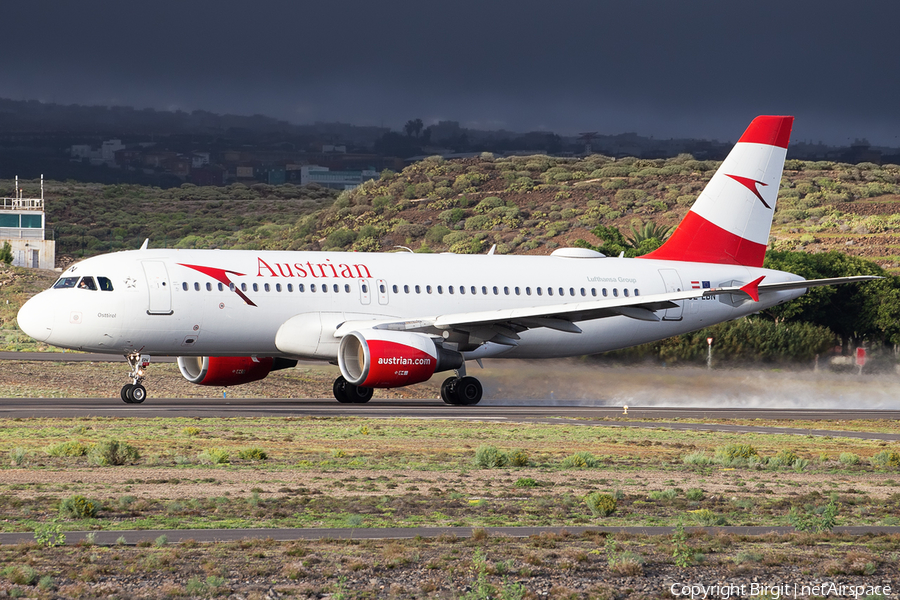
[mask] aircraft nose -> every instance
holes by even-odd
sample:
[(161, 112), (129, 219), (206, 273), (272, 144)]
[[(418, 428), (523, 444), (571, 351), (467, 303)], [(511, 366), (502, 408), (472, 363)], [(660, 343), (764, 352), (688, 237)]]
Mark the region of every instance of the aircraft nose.
[(22, 331), (39, 342), (44, 342), (49, 338), (52, 332), (52, 327), (54, 316), (54, 311), (52, 305), (43, 298), (38, 295), (25, 303), (18, 312), (17, 319), (19, 327)]

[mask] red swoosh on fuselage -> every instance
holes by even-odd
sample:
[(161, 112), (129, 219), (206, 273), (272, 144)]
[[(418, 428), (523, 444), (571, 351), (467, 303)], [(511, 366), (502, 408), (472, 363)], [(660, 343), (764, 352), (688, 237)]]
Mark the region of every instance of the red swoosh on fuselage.
[[(176, 263), (182, 266), (193, 269), (208, 276), (225, 285), (230, 287), (234, 283), (228, 278), (228, 274), (233, 274), (237, 276), (244, 276), (244, 274), (237, 272), (218, 268), (180, 263)], [(235, 285), (233, 291), (243, 299), (247, 305), (258, 306), (251, 300)]]

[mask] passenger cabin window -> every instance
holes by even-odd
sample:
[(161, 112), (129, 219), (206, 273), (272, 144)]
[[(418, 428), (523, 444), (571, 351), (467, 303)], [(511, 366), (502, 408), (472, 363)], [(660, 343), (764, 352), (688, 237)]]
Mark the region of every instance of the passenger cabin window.
[(224, 291), (224, 287), (222, 283), (218, 283), (218, 291), (220, 292)]
[[(298, 292), (302, 292), (301, 293), (305, 291), (305, 287), (303, 283), (297, 285)], [(366, 291), (366, 287), (364, 286), (363, 285), (363, 289), (364, 293)]]
[(85, 289), (95, 291), (97, 290), (97, 287), (93, 278), (94, 277), (83, 277), (77, 286), (81, 289)]
[(183, 291), (188, 291), (189, 289), (188, 283), (187, 282), (183, 282), (182, 285)]
[(275, 288), (277, 292), (281, 292), (282, 291), (282, 287), (280, 283), (277, 283), (275, 286)]
[(293, 285), (289, 283), (286, 288), (287, 290), (287, 292), (293, 292)]
[(349, 284), (345, 284), (344, 287), (344, 289), (346, 293), (350, 293), (350, 286)]
[(459, 288), (460, 294), (464, 294), (463, 295), (466, 293), (466, 289), (464, 285), (460, 285)]
[(200, 291), (200, 286), (199, 282), (194, 282), (194, 287), (195, 291)]
[(65, 277), (58, 280), (53, 286), (54, 289), (74, 288), (79, 278), (77, 277)]
[(270, 290), (270, 284), (266, 283), (264, 285), (264, 291), (269, 292)]
[(113, 286), (111, 280), (105, 277), (98, 277), (97, 280), (101, 291), (113, 291)]
[(395, 284), (393, 285), (392, 286), (392, 290), (394, 294), (397, 294), (399, 291), (399, 289), (397, 285)]
[(420, 286), (419, 285), (415, 285), (415, 292), (416, 294), (420, 294), (421, 292)]
[(212, 284), (208, 282), (206, 284), (206, 290), (208, 291), (212, 291)]
[(475, 286), (471, 286), (470, 289), (472, 295), (476, 295), (477, 294), (477, 290)]
[(253, 283), (252, 286), (254, 292), (258, 292), (259, 290), (258, 285), (257, 283)]

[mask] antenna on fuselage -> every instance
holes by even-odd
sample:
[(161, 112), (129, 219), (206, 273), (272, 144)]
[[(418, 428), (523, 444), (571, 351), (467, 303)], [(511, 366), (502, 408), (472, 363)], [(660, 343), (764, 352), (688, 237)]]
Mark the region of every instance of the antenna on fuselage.
[(149, 238), (146, 238), (140, 248), (140, 250), (147, 250), (149, 245)]
[(494, 243), (488, 252), (487, 255), (494, 255), (497, 245), (495, 244)]

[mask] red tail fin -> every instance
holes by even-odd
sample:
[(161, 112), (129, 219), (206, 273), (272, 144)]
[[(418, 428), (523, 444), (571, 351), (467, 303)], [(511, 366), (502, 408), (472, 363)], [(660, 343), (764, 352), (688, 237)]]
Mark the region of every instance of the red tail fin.
[(660, 248), (641, 258), (755, 266), (762, 267), (793, 120), (791, 116), (760, 116), (753, 120), (673, 234)]

